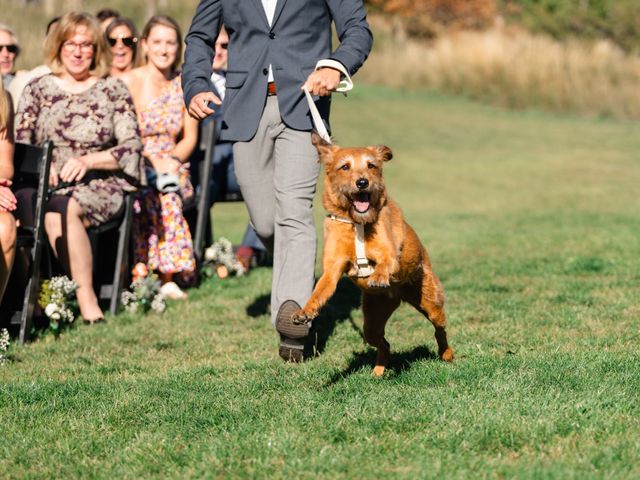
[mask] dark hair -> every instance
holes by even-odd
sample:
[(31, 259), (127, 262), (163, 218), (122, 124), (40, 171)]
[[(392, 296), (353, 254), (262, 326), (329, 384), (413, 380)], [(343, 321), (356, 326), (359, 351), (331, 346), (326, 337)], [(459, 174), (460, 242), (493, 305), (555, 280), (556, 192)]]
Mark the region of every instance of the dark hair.
[(164, 15), (158, 15), (151, 17), (144, 27), (141, 38), (145, 40), (148, 39), (150, 33), (153, 27), (160, 25), (173, 29), (177, 33), (178, 49), (173, 66), (174, 70), (178, 71), (182, 62), (182, 55), (183, 47), (181, 30), (177, 22), (171, 17)]
[(54, 25), (60, 21), (61, 17), (62, 16), (56, 16), (49, 21), (46, 28), (46, 35), (48, 35), (51, 29)]
[(106, 8), (99, 10), (96, 15), (96, 16), (100, 22), (102, 22), (107, 19), (112, 18), (119, 17), (120, 13), (117, 11), (109, 8)]
[(105, 31), (105, 37), (108, 39), (114, 29), (120, 26), (124, 26), (128, 28), (132, 35), (135, 39), (134, 43), (132, 47), (133, 57), (133, 63), (134, 67), (139, 66), (137, 51), (138, 40), (139, 38), (138, 32), (132, 20), (126, 17), (118, 16), (108, 25)]

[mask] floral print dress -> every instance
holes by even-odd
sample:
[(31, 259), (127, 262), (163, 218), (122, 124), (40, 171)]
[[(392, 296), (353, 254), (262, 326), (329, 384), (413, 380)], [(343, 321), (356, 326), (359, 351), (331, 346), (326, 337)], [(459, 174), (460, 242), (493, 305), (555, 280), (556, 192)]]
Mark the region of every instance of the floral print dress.
[(82, 208), (91, 226), (96, 226), (106, 222), (118, 214), (123, 206), (125, 191), (134, 191), (145, 176), (140, 155), (142, 148), (135, 111), (129, 91), (122, 81), (111, 77), (99, 79), (90, 87), (82, 93), (70, 93), (59, 87), (53, 74), (49, 74), (32, 81), (27, 85), (19, 101), (15, 123), (16, 132), (15, 141), (41, 146), (47, 140), (53, 141), (52, 163), (59, 173), (68, 159), (99, 151), (108, 150), (118, 162), (120, 170), (93, 170), (88, 172), (85, 178), (75, 185), (56, 190), (54, 194), (73, 197)]
[[(150, 269), (165, 273), (182, 273), (188, 282), (192, 277), (196, 266), (190, 230), (182, 212), (183, 199), (193, 195), (193, 188), (189, 180), (187, 166), (183, 165), (180, 171), (180, 193), (160, 193), (151, 188), (144, 191), (135, 205), (134, 229), (133, 227), (136, 262), (147, 264)], [(144, 149), (144, 157), (156, 157), (171, 154), (183, 129), (185, 110), (179, 75), (173, 79), (161, 93), (138, 112), (138, 117)]]

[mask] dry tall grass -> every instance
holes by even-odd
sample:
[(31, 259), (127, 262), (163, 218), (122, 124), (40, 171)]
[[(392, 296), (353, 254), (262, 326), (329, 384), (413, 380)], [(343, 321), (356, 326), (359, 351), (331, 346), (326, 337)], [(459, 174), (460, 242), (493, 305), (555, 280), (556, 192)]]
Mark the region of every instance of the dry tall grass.
[(626, 54), (609, 41), (587, 42), (572, 41), (560, 43), (548, 37), (500, 28), (485, 31), (453, 31), (428, 43), (389, 37), (374, 47), (374, 52), (359, 76), (360, 80), (407, 88), (427, 88), (465, 95), (505, 106), (519, 108), (535, 106), (557, 110), (636, 119), (640, 118), (640, 57)]

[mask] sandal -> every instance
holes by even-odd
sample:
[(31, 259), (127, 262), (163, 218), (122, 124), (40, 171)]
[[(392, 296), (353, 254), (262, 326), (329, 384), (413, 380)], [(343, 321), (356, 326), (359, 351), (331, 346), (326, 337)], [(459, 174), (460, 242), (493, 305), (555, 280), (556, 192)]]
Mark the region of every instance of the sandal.
[(187, 299), (188, 295), (183, 291), (179, 287), (175, 282), (171, 281), (164, 284), (160, 287), (160, 294), (169, 299), (174, 300), (183, 300)]

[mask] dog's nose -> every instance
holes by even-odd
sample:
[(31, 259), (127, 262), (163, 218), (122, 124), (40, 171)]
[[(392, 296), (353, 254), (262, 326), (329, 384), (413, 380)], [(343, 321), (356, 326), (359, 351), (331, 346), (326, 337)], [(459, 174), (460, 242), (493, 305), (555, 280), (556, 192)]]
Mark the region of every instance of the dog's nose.
[(358, 189), (362, 190), (363, 189), (367, 188), (369, 184), (369, 182), (368, 180), (364, 178), (360, 178), (355, 182)]

